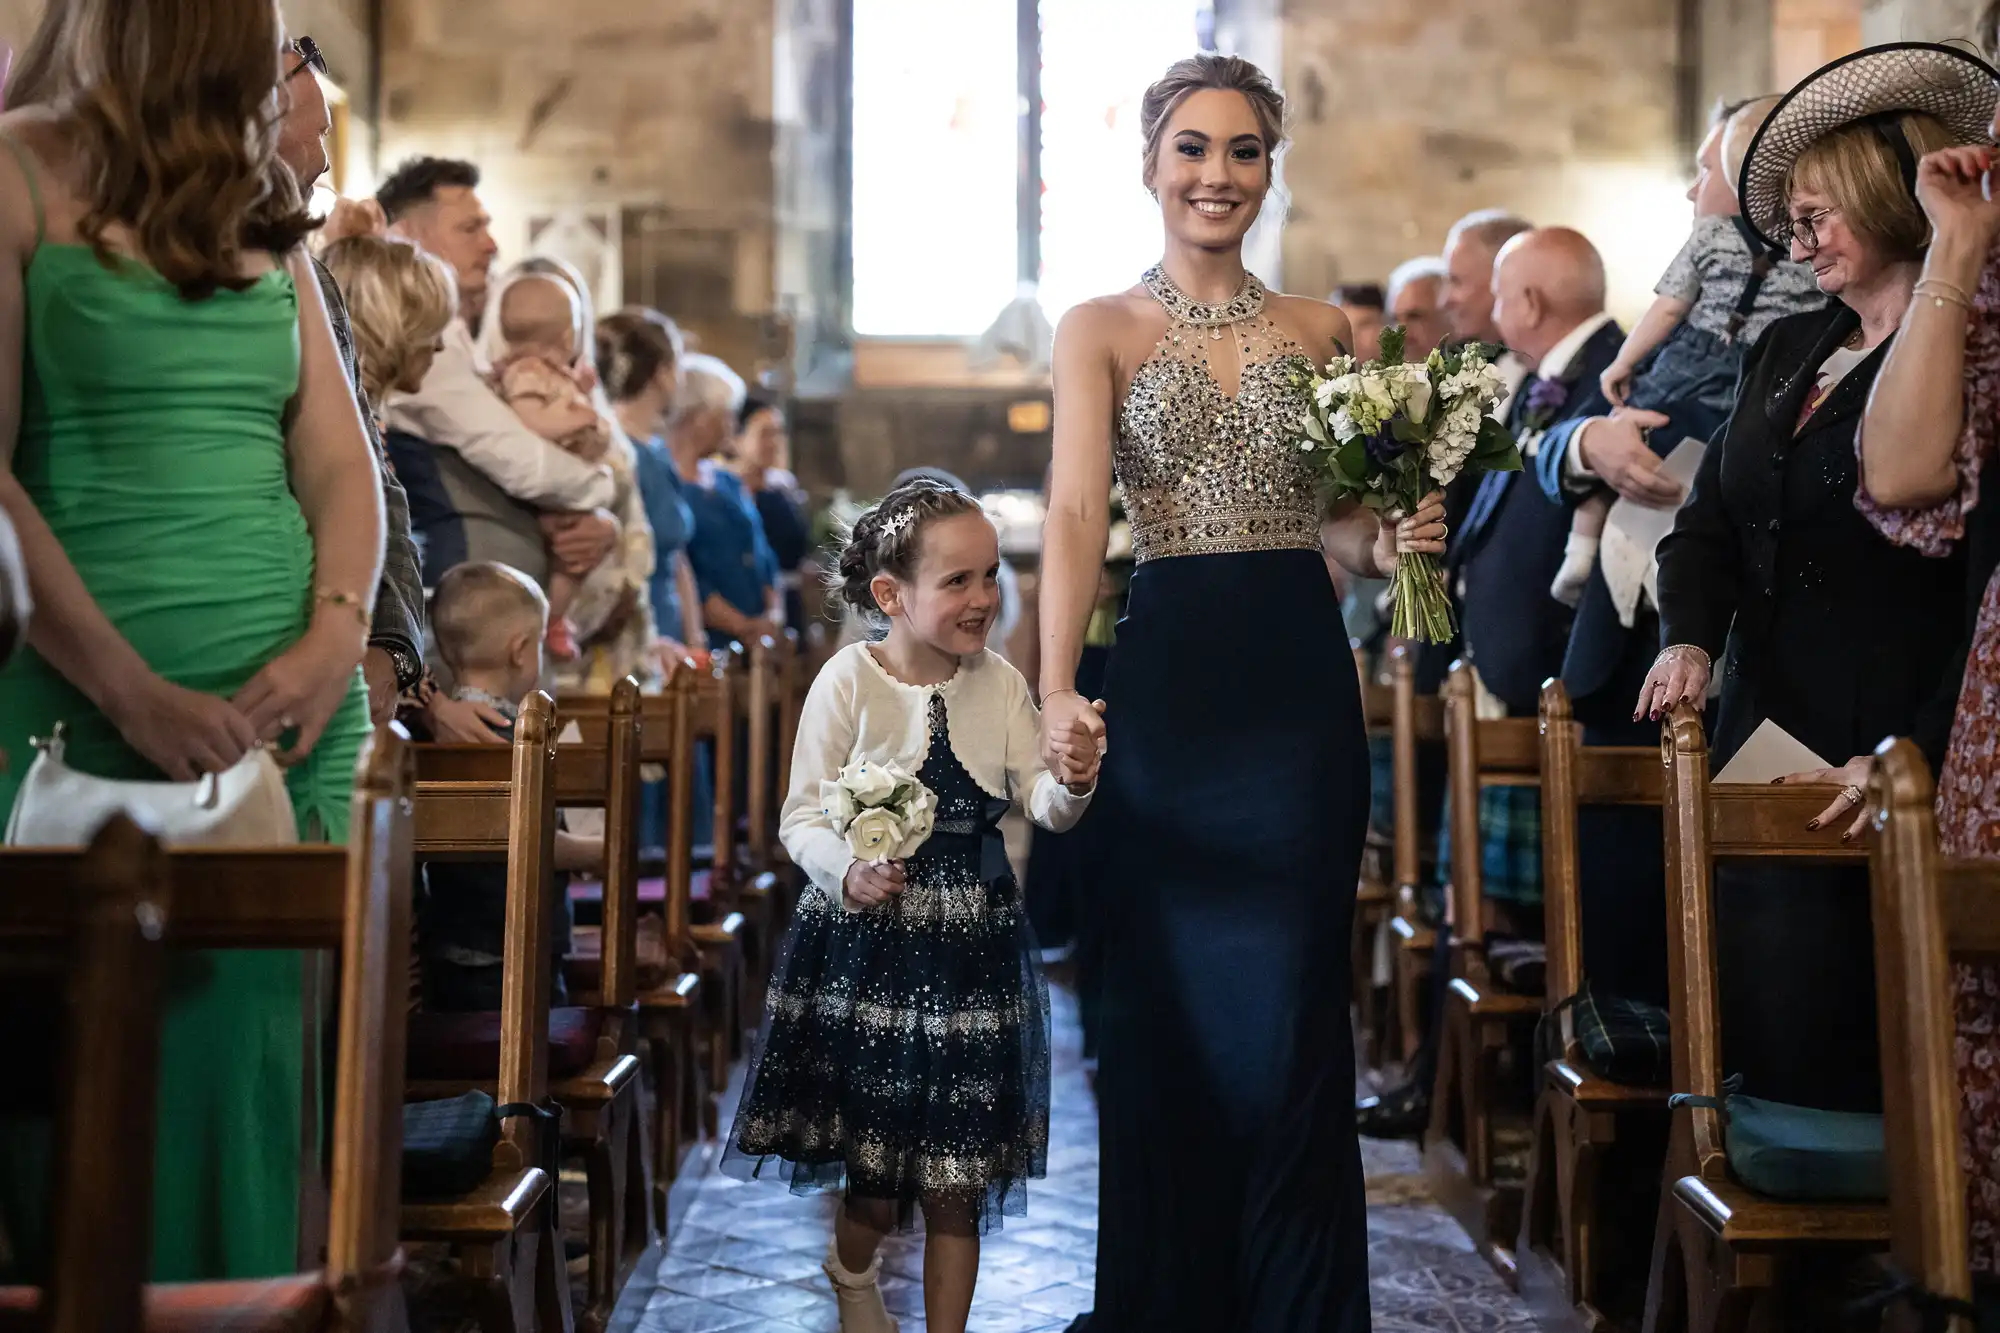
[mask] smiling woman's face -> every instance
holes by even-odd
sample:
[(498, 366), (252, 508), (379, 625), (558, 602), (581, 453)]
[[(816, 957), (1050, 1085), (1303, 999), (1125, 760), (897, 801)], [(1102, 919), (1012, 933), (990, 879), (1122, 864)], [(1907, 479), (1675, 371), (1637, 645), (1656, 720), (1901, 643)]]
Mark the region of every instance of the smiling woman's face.
[(1152, 184), (1169, 236), (1199, 248), (1224, 249), (1239, 245), (1258, 215), (1270, 183), (1271, 164), (1255, 111), (1243, 93), (1218, 89), (1201, 89), (1189, 95), (1172, 114), (1152, 166)]

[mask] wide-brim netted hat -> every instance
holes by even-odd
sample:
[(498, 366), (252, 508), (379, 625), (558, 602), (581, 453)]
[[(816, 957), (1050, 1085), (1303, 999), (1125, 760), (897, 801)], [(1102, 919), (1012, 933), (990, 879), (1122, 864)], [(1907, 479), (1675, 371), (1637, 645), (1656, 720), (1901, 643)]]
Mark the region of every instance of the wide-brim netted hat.
[(1967, 49), (1943, 44), (1910, 42), (1870, 47), (1835, 60), (1806, 77), (1787, 93), (1759, 130), (1746, 153), (1737, 184), (1743, 216), (1769, 245), (1786, 250), (1787, 179), (1795, 162), (1810, 145), (1839, 128), (1860, 121), (1917, 111), (1935, 117), (1962, 144), (1992, 143), (1991, 126), (1999, 89), (1994, 68)]

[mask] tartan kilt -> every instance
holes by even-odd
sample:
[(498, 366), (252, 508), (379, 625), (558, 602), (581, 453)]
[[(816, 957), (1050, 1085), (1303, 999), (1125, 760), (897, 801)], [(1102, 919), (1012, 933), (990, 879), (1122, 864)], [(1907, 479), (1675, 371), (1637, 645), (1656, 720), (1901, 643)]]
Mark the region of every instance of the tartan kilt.
[[(1510, 903), (1538, 906), (1542, 901), (1539, 788), (1530, 786), (1498, 786), (1481, 788), (1479, 813), (1483, 896)], [(1449, 794), (1446, 796), (1446, 815), (1439, 837), (1440, 878), (1448, 878), (1450, 862)]]

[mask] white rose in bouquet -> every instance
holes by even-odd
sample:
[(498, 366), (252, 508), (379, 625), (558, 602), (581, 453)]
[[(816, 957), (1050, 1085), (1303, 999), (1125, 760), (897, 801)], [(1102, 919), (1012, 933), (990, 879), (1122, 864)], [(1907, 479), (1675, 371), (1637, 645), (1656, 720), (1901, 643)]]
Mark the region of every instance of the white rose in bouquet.
[(908, 779), (886, 765), (874, 762), (864, 757), (850, 762), (839, 771), (838, 783), (851, 795), (858, 806), (866, 807), (879, 805), (889, 800), (899, 783)]
[(900, 819), (903, 829), (902, 841), (892, 854), (893, 858), (902, 859), (914, 855), (921, 847), (933, 831), (936, 809), (936, 799), (933, 793), (920, 782), (914, 785), (914, 792), (904, 805)]
[(1378, 374), (1370, 374), (1362, 377), (1362, 386), (1368, 400), (1378, 416), (1385, 419), (1394, 413), (1397, 405), (1393, 387), (1388, 377)]
[(820, 787), (823, 812), (836, 829), (845, 829), (859, 812), (860, 808), (852, 793), (837, 780), (821, 780)]
[(1401, 378), (1406, 391), (1406, 414), (1411, 423), (1420, 426), (1426, 422), (1430, 411), (1432, 392), (1429, 372), (1425, 366), (1418, 364), (1402, 366)]
[(892, 859), (898, 855), (905, 840), (905, 827), (895, 813), (888, 808), (874, 807), (861, 810), (847, 827), (845, 836), (850, 851), (861, 861), (874, 861)]

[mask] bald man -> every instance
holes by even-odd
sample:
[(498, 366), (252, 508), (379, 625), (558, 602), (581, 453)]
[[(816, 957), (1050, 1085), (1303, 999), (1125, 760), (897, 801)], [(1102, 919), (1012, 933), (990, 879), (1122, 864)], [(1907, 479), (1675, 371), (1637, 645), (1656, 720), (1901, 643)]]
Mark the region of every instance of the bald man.
[[(1514, 715), (1535, 715), (1542, 681), (1560, 672), (1570, 615), (1537, 579), (1556, 575), (1568, 532), (1569, 514), (1520, 473), (1496, 473), (1483, 477), (1450, 558), (1463, 591), (1465, 645), (1487, 690)], [(1543, 228), (1518, 234), (1499, 250), (1493, 273), (1493, 315), (1499, 334), (1533, 371), (1511, 406), (1508, 423), (1519, 441), (1529, 470), (1542, 434), (1559, 421), (1607, 409), (1595, 379), (1617, 354), (1623, 335), (1604, 311), (1605, 279), (1602, 259), (1587, 237), (1567, 228)]]

